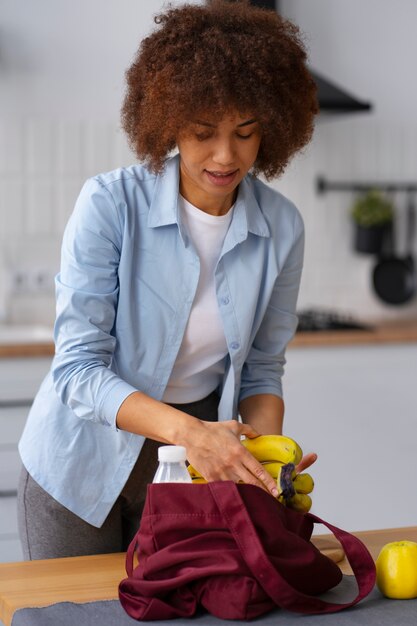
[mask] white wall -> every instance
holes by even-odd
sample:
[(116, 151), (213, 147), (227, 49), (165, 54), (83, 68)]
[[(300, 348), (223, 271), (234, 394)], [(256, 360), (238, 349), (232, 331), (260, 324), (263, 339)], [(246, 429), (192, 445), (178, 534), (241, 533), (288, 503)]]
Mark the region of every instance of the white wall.
[(83, 118), (117, 122), (123, 85), (123, 75), (140, 41), (153, 26), (152, 18), (162, 6), (161, 0), (93, 0), (32, 0), (1, 0), (0, 66), (2, 90), (0, 105), (0, 115), (8, 117), (21, 116), (54, 120)]
[(414, 78), (417, 47), (415, 32), (415, 22), (417, 18), (417, 6), (415, 0), (402, 0), (395, 2), (384, 0), (313, 0), (281, 0), (282, 12), (297, 23), (305, 34), (305, 40), (309, 50), (310, 65), (365, 100), (370, 100), (375, 103), (375, 111), (372, 115), (373, 119), (388, 123), (403, 121), (416, 122), (417, 98), (417, 84)]
[[(152, 17), (162, 6), (161, 0), (87, 0), (33, 0), (1, 0), (0, 37), (0, 257), (11, 275), (23, 276), (23, 287), (13, 293), (8, 313), (14, 320), (53, 320), (52, 276), (58, 267), (60, 239), (80, 186), (87, 176), (131, 162), (132, 157), (119, 127), (119, 111), (123, 93), (123, 75), (141, 38), (152, 27)], [(314, 0), (283, 0), (283, 13), (298, 22), (307, 35), (312, 67), (360, 97), (375, 103), (375, 112), (318, 120), (313, 144), (296, 160), (276, 186), (298, 203), (305, 219), (307, 234), (306, 261), (299, 306), (328, 306), (365, 317), (411, 316), (417, 314), (417, 300), (399, 309), (382, 304), (375, 298), (370, 285), (370, 273), (374, 260), (352, 253), (349, 206), (353, 198), (348, 194), (329, 193), (319, 198), (314, 190), (317, 173), (334, 180), (415, 180), (417, 155), (417, 86), (414, 80), (413, 59), (417, 58), (417, 41), (412, 30), (417, 22), (417, 4), (411, 0), (394, 3), (384, 0)], [(398, 196), (399, 231), (398, 244), (401, 252), (404, 232), (404, 197)], [(36, 288), (42, 281), (47, 287)]]
[[(348, 215), (354, 194), (333, 192), (320, 196), (315, 192), (317, 176), (322, 174), (330, 181), (369, 181), (392, 182), (417, 181), (417, 84), (414, 80), (417, 43), (413, 30), (417, 17), (417, 4), (412, 0), (395, 3), (384, 0), (313, 0), (281, 0), (281, 9), (284, 15), (296, 22), (304, 33), (312, 68), (360, 99), (374, 103), (372, 113), (356, 113), (337, 116), (323, 115), (318, 118), (313, 142), (301, 157), (296, 158), (285, 175), (276, 185), (298, 204), (305, 218), (307, 235), (305, 268), (299, 306), (323, 306), (341, 308), (365, 318), (411, 317), (417, 315), (417, 299), (406, 305), (395, 307), (381, 303), (373, 292), (371, 280), (375, 259), (367, 255), (358, 255), (352, 251), (352, 226)], [(397, 209), (396, 242), (398, 253), (405, 253), (405, 195), (400, 193), (392, 196)], [(417, 235), (413, 247), (417, 252)]]
[[(8, 299), (7, 316), (14, 321), (52, 322), (54, 317), (53, 276), (57, 270), (62, 232), (82, 183), (88, 176), (122, 165), (131, 163), (133, 159), (119, 126), (119, 112), (123, 96), (125, 71), (132, 59), (140, 41), (153, 25), (153, 18), (163, 6), (162, 0), (73, 0), (69, 3), (65, 0), (1, 0), (0, 51), (0, 270), (3, 263), (9, 277), (8, 288), (11, 295)], [(15, 288), (11, 283), (16, 281), (16, 276), (23, 280), (23, 287)], [(0, 301), (0, 319), (5, 312)]]

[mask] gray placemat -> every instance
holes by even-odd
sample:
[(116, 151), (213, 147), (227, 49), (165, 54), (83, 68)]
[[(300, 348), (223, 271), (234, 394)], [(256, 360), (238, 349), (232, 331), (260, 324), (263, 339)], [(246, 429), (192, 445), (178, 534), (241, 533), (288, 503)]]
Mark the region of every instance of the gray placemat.
[[(297, 621), (302, 625), (353, 626), (417, 626), (417, 600), (399, 601), (384, 599), (376, 588), (361, 603), (351, 608), (333, 614), (308, 616), (292, 613), (278, 609), (252, 621), (260, 626), (284, 626)], [(11, 626), (132, 626), (137, 622), (127, 615), (118, 600), (79, 604), (67, 602), (59, 603), (43, 608), (25, 608), (15, 612)], [(174, 626), (190, 626), (191, 620), (194, 626), (231, 626), (231, 624), (242, 624), (246, 622), (219, 619), (205, 612), (192, 618), (179, 618), (168, 621), (156, 621), (149, 623), (155, 625), (170, 624)], [(329, 601), (340, 602), (348, 601), (356, 595), (356, 582), (352, 576), (344, 576), (343, 580), (337, 588), (321, 596)]]

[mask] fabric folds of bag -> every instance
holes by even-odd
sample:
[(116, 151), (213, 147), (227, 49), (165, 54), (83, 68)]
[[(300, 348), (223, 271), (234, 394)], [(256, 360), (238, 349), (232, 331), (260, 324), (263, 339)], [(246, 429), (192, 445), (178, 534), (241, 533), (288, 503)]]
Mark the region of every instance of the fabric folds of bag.
[(129, 548), (126, 558), (127, 577), (119, 585), (120, 602), (128, 614), (136, 620), (158, 620), (193, 616), (200, 608), (222, 619), (252, 619), (280, 606), (290, 610), (305, 613), (333, 612), (356, 603), (371, 591), (375, 583), (375, 565), (365, 546), (355, 537), (324, 522), (342, 543), (358, 581), (359, 594), (352, 602), (344, 604), (325, 603), (316, 596), (338, 585), (342, 578), (340, 568), (310, 542), (314, 523), (323, 521), (311, 514), (302, 514), (287, 508), (258, 487), (225, 481), (197, 485), (179, 484), (153, 484), (148, 486), (147, 496), (139, 530)]

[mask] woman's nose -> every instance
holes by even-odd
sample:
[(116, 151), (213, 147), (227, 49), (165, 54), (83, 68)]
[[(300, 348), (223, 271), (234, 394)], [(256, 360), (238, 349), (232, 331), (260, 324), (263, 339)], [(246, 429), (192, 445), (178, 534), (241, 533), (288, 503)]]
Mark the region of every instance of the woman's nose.
[(228, 165), (234, 162), (235, 152), (233, 142), (229, 139), (223, 139), (216, 142), (213, 156), (213, 160), (219, 164), (224, 165)]

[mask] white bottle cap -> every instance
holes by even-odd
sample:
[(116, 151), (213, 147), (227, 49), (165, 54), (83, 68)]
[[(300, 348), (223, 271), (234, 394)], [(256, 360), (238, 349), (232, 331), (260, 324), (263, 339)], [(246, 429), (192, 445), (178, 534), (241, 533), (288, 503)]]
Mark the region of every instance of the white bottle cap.
[(186, 448), (182, 446), (166, 445), (158, 448), (158, 461), (163, 462), (182, 462), (186, 460)]

